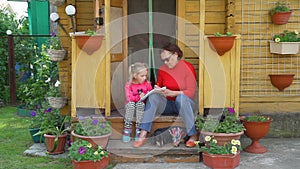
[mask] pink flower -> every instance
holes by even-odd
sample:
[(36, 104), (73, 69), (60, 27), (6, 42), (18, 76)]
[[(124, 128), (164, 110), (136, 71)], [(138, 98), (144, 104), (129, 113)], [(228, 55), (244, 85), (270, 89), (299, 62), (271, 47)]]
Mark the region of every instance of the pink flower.
[(228, 111), (233, 114), (235, 114), (235, 110), (232, 108), (228, 108)]

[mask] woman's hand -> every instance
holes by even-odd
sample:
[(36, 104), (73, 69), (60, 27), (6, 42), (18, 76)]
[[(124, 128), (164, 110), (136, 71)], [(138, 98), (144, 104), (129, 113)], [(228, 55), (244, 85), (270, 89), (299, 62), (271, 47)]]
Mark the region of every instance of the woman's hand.
[(175, 97), (181, 94), (183, 94), (183, 92), (181, 91), (174, 91), (172, 90), (166, 89), (162, 91), (164, 96), (167, 97)]

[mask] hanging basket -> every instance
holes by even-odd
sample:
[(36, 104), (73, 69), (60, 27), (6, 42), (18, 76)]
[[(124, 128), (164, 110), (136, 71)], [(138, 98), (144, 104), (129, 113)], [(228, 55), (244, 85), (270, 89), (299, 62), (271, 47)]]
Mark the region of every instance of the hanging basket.
[(65, 57), (67, 52), (65, 52), (67, 51), (63, 49), (61, 50), (48, 49), (48, 51), (47, 49), (48, 55), (51, 61), (62, 61)]
[(59, 108), (58, 109), (63, 107), (65, 106), (67, 102), (67, 98), (65, 97), (47, 97), (49, 103), (51, 107), (55, 108)]
[(65, 4), (65, 0), (49, 0), (50, 4), (54, 5), (55, 6), (60, 6), (64, 4)]
[(272, 22), (275, 24), (280, 25), (287, 24), (290, 17), (292, 13), (292, 11), (288, 12), (284, 12), (276, 13), (272, 15)]

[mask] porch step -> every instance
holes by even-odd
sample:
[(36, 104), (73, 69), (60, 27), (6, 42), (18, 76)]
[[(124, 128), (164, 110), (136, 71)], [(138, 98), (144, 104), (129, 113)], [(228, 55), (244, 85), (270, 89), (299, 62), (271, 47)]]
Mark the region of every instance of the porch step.
[(199, 162), (199, 156), (196, 147), (191, 148), (185, 147), (184, 143), (182, 143), (177, 147), (175, 147), (170, 143), (160, 147), (153, 145), (148, 142), (144, 146), (137, 148), (132, 147), (133, 141), (128, 143), (124, 143), (120, 140), (116, 140), (110, 139), (108, 145), (107, 149), (111, 154), (111, 158), (114, 162), (118, 163), (137, 162), (146, 162), (150, 163), (157, 162), (164, 162), (168, 163), (177, 162), (175, 163), (182, 162)]

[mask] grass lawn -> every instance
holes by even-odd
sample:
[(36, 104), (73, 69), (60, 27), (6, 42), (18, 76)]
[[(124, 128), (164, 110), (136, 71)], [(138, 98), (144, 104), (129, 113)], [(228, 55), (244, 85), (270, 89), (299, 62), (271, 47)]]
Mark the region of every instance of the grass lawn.
[[(71, 159), (55, 159), (47, 157), (36, 157), (38, 156), (33, 157), (24, 155), (23, 152), (27, 149), (34, 144), (31, 138), (28, 128), (30, 117), (21, 117), (16, 114), (16, 107), (2, 107), (0, 110), (0, 169), (47, 169), (51, 168), (52, 169), (72, 169)], [(112, 164), (107, 168), (113, 168)]]

